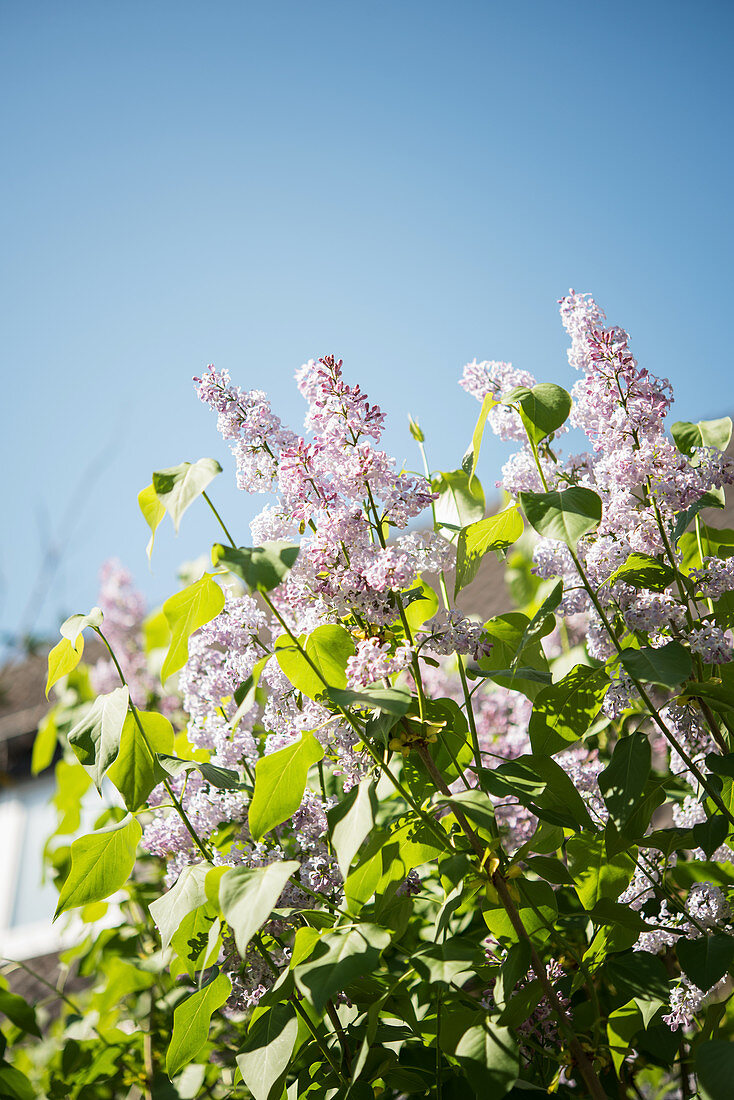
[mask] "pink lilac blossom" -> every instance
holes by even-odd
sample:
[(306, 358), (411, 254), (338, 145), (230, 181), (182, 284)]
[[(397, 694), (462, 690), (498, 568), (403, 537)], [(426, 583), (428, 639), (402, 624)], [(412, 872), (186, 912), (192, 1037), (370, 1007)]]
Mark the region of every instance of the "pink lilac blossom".
[(348, 685), (356, 688), (370, 685), (404, 669), (410, 665), (413, 655), (411, 646), (401, 646), (396, 649), (394, 655), (391, 655), (389, 643), (380, 643), (379, 638), (369, 638), (358, 642), (356, 654), (348, 659), (346, 670)]
[(229, 371), (216, 371), (213, 365), (209, 365), (201, 378), (195, 378), (199, 398), (218, 413), (218, 431), (229, 443), (237, 464), (237, 483), (240, 488), (249, 492), (267, 492), (271, 490), (277, 473), (278, 457), (282, 449), (293, 445), (296, 439), (295, 434), (283, 426), (280, 420), (272, 411), (266, 394), (259, 390), (244, 391), (231, 385)]

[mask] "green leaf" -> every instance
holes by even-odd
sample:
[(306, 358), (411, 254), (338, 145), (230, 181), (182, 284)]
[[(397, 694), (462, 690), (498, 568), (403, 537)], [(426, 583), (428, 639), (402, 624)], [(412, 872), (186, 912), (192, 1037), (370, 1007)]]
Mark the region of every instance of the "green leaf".
[(475, 788), (474, 789), (462, 791), (450, 796), (437, 795), (433, 797), (437, 805), (448, 805), (455, 809), (458, 808), (473, 823), (491, 834), (495, 834), (496, 826), (494, 805), (483, 790)]
[[(426, 621), (434, 616), (438, 608), (438, 597), (434, 589), (418, 575), (415, 585), (410, 589), (401, 593), (405, 616), (411, 631), (415, 633)], [(402, 621), (398, 618), (394, 627), (400, 630), (404, 629)]]
[(376, 710), (399, 717), (406, 714), (410, 709), (413, 696), (407, 689), (397, 688), (383, 688), (375, 687), (355, 691), (347, 689), (328, 688), (325, 693), (329, 700), (341, 707), (346, 708), (353, 706)]
[(602, 513), (602, 503), (598, 495), (591, 490), (581, 486), (571, 486), (565, 490), (545, 493), (519, 492), (518, 498), (528, 523), (543, 537), (559, 540), (574, 548), (583, 535), (595, 529), (601, 519)]
[(569, 870), (574, 878), (576, 891), (585, 909), (590, 910), (602, 897), (616, 901), (630, 882), (635, 869), (635, 862), (627, 853), (621, 853), (609, 858), (604, 842), (604, 837), (602, 833), (572, 836), (566, 843)]
[(47, 698), (50, 690), (62, 677), (67, 675), (75, 669), (82, 657), (84, 646), (83, 637), (80, 635), (75, 644), (71, 643), (68, 638), (64, 638), (52, 648), (48, 655), (48, 671), (45, 692)]
[(324, 757), (324, 749), (311, 732), (305, 731), (297, 741), (287, 747), (266, 755), (259, 759), (256, 766), (254, 793), (249, 808), (248, 819), (250, 832), (254, 840), (258, 841), (272, 829), (290, 818), (301, 805), (306, 784), (309, 768)]
[(492, 408), (498, 403), (492, 394), (487, 393), (483, 399), (477, 422), (473, 434), (471, 443), (462, 460), (462, 469), (468, 476), (468, 487), (471, 491), (476, 470), (484, 432), (488, 415)]
[(482, 768), (479, 773), (480, 783), (483, 789), (498, 797), (515, 797), (541, 819), (566, 828), (591, 827), (591, 820), (584, 802), (567, 773), (555, 760), (547, 756), (527, 754), (506, 762), (491, 771)]
[[(482, 671), (490, 674), (492, 679), (500, 685), (520, 692), (533, 700), (548, 682), (549, 672), (547, 660), (542, 650), (539, 637), (534, 637), (530, 643), (521, 648), (521, 643), (531, 620), (523, 613), (511, 612), (489, 619), (485, 626), (492, 648), (490, 653), (479, 660), (479, 666)], [(530, 679), (527, 671), (530, 667), (544, 676)]]
[(275, 641), (276, 658), (281, 669), (296, 689), (315, 700), (326, 691), (326, 687), (346, 688), (346, 667), (348, 659), (356, 651), (349, 631), (338, 625), (326, 624), (318, 627), (307, 636), (299, 639), (300, 649), (288, 635), (283, 635)]
[(102, 625), (103, 619), (103, 613), (99, 607), (93, 607), (89, 613), (85, 615), (79, 614), (72, 615), (63, 622), (60, 628), (61, 635), (69, 640), (74, 646), (85, 628), (90, 627), (98, 628)]
[(706, 447), (713, 447), (724, 451), (728, 445), (732, 432), (732, 420), (729, 416), (717, 419), (695, 423), (689, 422), (675, 422), (671, 427), (671, 433), (678, 449), (686, 455), (691, 455), (695, 448)]
[(439, 1042), (444, 1051), (456, 1059), (475, 1095), (490, 1100), (498, 1100), (511, 1090), (519, 1074), (519, 1056), (516, 1037), (512, 1030), (500, 1027), (488, 1020), (485, 1014), (454, 1005), (450, 1012), (443, 1014)]
[(420, 947), (412, 953), (411, 962), (416, 972), (433, 986), (440, 985), (444, 987), (461, 986), (476, 975), (477, 968), (484, 963), (476, 943), (455, 936), (442, 943), (430, 944)]
[(197, 770), (210, 785), (219, 789), (230, 790), (238, 790), (242, 788), (239, 772), (203, 761), (184, 759), (167, 753), (159, 752), (156, 755), (158, 764), (165, 774), (175, 777), (192, 770)]
[(171, 639), (168, 651), (161, 670), (161, 681), (164, 682), (171, 675), (181, 669), (188, 659), (188, 639), (193, 632), (216, 617), (224, 609), (225, 597), (223, 589), (215, 582), (210, 574), (205, 574), (202, 578), (168, 599), (162, 608), (171, 630)]
[(177, 466), (154, 472), (152, 478), (152, 485), (159, 503), (170, 515), (177, 533), (183, 513), (223, 469), (215, 459), (203, 458), (194, 463), (183, 462)]
[[(555, 892), (549, 884), (542, 880), (527, 880), (520, 879), (515, 880), (520, 892), (520, 901), (516, 907), (528, 934), (538, 941), (547, 939), (558, 913), (558, 906)], [(517, 933), (504, 907), (499, 901), (488, 901), (484, 903), (482, 915), (487, 926), (492, 934), (502, 941), (518, 942)]]
[(576, 665), (562, 680), (543, 689), (535, 699), (529, 725), (529, 734), (534, 754), (553, 755), (581, 738), (591, 726), (600, 708), (609, 684), (609, 677), (604, 668), (593, 668), (583, 665)]
[(120, 741), (129, 701), (128, 687), (120, 687), (107, 694), (98, 696), (91, 706), (69, 732), (68, 739), (77, 757), (90, 774), (98, 790), (101, 790), (102, 780), (107, 769), (117, 756), (120, 748)]
[(170, 1079), (198, 1055), (208, 1040), (210, 1023), (213, 1013), (225, 1003), (232, 989), (230, 978), (222, 973), (218, 973), (209, 983), (178, 1005), (174, 1011), (172, 1036), (166, 1059), (166, 1070)]
[(705, 992), (712, 988), (730, 969), (734, 960), (734, 938), (728, 935), (718, 933), (703, 935), (694, 939), (680, 938), (676, 945), (676, 953), (680, 964), (687, 977), (700, 989)]
[(659, 648), (643, 647), (639, 649), (629, 648), (622, 651), (620, 659), (625, 670), (634, 678), (640, 681), (670, 688), (674, 688), (686, 681), (691, 674), (692, 664), (690, 652), (677, 641), (672, 641)]
[(297, 1041), (299, 1026), (295, 1010), (290, 1003), (276, 1005), (255, 1017), (250, 1025), (243, 1050), (236, 1058), (244, 1082), (255, 1100), (274, 1100), (270, 1092), (288, 1068)]
[(628, 584), (637, 587), (661, 591), (671, 583), (675, 576), (674, 571), (666, 564), (654, 557), (643, 553), (631, 553), (625, 562), (617, 568), (605, 583), (611, 585), (616, 581), (621, 580)]
[(732, 1083), (734, 1079), (734, 1046), (729, 1039), (716, 1039), (702, 1042), (696, 1049), (695, 1058), (695, 1066), (698, 1079), (698, 1086), (703, 1100), (730, 1100), (732, 1093)]
[(122, 795), (127, 809), (133, 811), (140, 809), (145, 803), (152, 790), (166, 775), (156, 756), (156, 752), (171, 752), (173, 748), (174, 732), (170, 721), (162, 715), (154, 712), (137, 711), (138, 718), (143, 727), (143, 735), (133, 714), (128, 711), (123, 724), (118, 755), (108, 771), (108, 777)]
[(346, 797), (329, 810), (327, 815), (332, 846), (342, 877), (346, 880), (353, 859), (373, 827), (376, 804), (374, 784), (371, 778), (367, 777), (349, 791)]
[(289, 879), (301, 867), (297, 861), (276, 862), (257, 869), (239, 866), (226, 871), (222, 876), (219, 887), (219, 895), (222, 911), (233, 933), (239, 953), (243, 956), (252, 937), (262, 926), (269, 917)]
[(482, 559), (487, 552), (506, 548), (511, 545), (522, 535), (524, 528), (523, 519), (516, 507), (510, 507), (504, 511), (463, 528), (459, 535), (457, 546), (457, 560), (454, 596), (476, 577)]
[(419, 443), (425, 441), (425, 436), (417, 421), (409, 414), (408, 416), (410, 433), (413, 439)]
[(62, 887), (54, 919), (67, 910), (107, 898), (125, 885), (132, 871), (135, 861), (137, 846), (142, 834), (141, 826), (133, 816), (129, 814), (120, 821), (73, 841), (71, 847), (71, 866), (67, 877)]
[(629, 1055), (633, 1037), (643, 1026), (643, 1015), (634, 1000), (630, 1000), (625, 1004), (614, 1010), (609, 1015), (607, 1026), (607, 1032), (610, 1050), (616, 1073), (619, 1074), (622, 1064)]
[(251, 594), (255, 592), (267, 593), (277, 587), (289, 573), (298, 557), (299, 546), (287, 541), (271, 541), (255, 548), (241, 547), (236, 549), (217, 544), (212, 547), (212, 560), (214, 565), (223, 565), (243, 580)]
[(527, 432), (533, 443), (537, 444), (562, 426), (570, 412), (572, 403), (570, 394), (561, 387), (551, 383), (540, 383), (529, 389), (525, 387), (516, 387), (501, 397), (501, 403), (517, 406), (522, 420)]
[(605, 964), (605, 969), (620, 995), (628, 999), (648, 1000), (654, 998), (665, 1002), (669, 1001), (669, 985), (667, 971), (661, 958), (644, 951), (632, 951), (612, 958)]
[(203, 862), (185, 867), (171, 889), (151, 903), (149, 907), (150, 913), (159, 931), (163, 949), (167, 948), (185, 916), (207, 902), (205, 887), (206, 876), (212, 869), (211, 864)]
[(52, 764), (58, 740), (58, 731), (55, 714), (55, 710), (51, 710), (40, 722), (33, 746), (31, 765), (31, 774), (36, 776)]
[(149, 560), (151, 559), (156, 531), (167, 510), (159, 500), (154, 487), (152, 483), (138, 493), (138, 503), (142, 514), (151, 531), (151, 536), (146, 548), (146, 552)]
[(27, 1002), (23, 997), (4, 989), (0, 988), (0, 1013), (5, 1015), (10, 1021), (27, 1034), (32, 1034), (40, 1039), (42, 1036), (38, 1024), (34, 1007)]
[(649, 740), (643, 733), (637, 732), (621, 738), (616, 743), (610, 763), (600, 774), (598, 780), (599, 788), (609, 811), (611, 819), (617, 828), (622, 829), (634, 810), (644, 790), (650, 774), (652, 753)]
[(7, 1063), (0, 1061), (0, 1095), (5, 1100), (37, 1100), (38, 1093), (25, 1074)]
[(371, 974), (378, 965), (381, 953), (390, 943), (390, 932), (374, 924), (362, 923), (347, 930), (338, 930), (322, 933), (307, 959), (294, 967), (294, 975), (297, 986), (318, 1012), (322, 1012), (330, 998), (347, 987), (355, 979)]
[(222, 941), (221, 932), (221, 923), (213, 906), (204, 903), (185, 915), (171, 939), (171, 946), (190, 977), (194, 978), (201, 971), (216, 963)]
[[(440, 472), (431, 482), (432, 491), (439, 494), (435, 504), (436, 523), (447, 527), (451, 530), (456, 531), (482, 518), (485, 510), (485, 500), (484, 493), (478, 479), (474, 476), (471, 480), (464, 469), (447, 472)], [(451, 535), (451, 541), (455, 541), (455, 535)]]

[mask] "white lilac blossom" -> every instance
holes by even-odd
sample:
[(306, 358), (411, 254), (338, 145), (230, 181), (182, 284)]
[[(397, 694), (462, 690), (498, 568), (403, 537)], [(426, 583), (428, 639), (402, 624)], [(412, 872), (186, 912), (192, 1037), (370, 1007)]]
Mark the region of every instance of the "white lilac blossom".
[(616, 675), (611, 682), (602, 704), (602, 710), (610, 719), (617, 719), (639, 696), (632, 680), (627, 673), (622, 670), (618, 670)]
[(721, 597), (725, 592), (734, 591), (734, 557), (730, 557), (723, 560), (716, 558), (704, 557), (702, 569), (691, 568), (689, 576), (703, 597), (715, 600)]
[(700, 654), (705, 663), (722, 664), (731, 661), (734, 656), (734, 647), (731, 640), (731, 633), (713, 624), (705, 624), (691, 630), (688, 636), (691, 649), (694, 653)]
[[(683, 704), (669, 703), (661, 710), (661, 717), (694, 764), (699, 765), (703, 762), (707, 754), (715, 750), (715, 744), (699, 710), (692, 703)], [(688, 774), (688, 766), (675, 749), (671, 749), (670, 760), (670, 769), (673, 774), (686, 776), (689, 782), (695, 782), (694, 777)]]

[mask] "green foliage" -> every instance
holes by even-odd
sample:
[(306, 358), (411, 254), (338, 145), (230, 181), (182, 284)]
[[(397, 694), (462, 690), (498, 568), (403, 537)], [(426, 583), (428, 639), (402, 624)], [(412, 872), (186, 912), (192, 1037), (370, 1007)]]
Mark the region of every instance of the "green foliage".
[[(184, 513), (193, 501), (204, 492), (215, 476), (223, 469), (215, 459), (203, 458), (194, 463), (183, 462), (177, 466), (154, 472), (152, 476), (152, 486), (159, 504), (170, 516), (177, 534)], [(145, 516), (154, 533), (155, 529), (148, 516), (158, 514), (151, 508)], [(148, 506), (148, 497), (143, 502), (139, 502)]]
[(475, 474), (488, 414), (494, 406), (499, 402), (489, 393), (483, 397), (481, 408), (473, 434), (471, 443), (462, 460), (462, 469), (468, 476), (468, 490), (472, 491)]
[(524, 527), (522, 518), (517, 508), (513, 507), (463, 528), (459, 535), (457, 546), (457, 563), (454, 596), (476, 577), (483, 555), (492, 550), (503, 550), (513, 544), (522, 535)]
[(239, 952), (243, 957), (251, 939), (269, 917), (290, 877), (297, 871), (300, 865), (295, 861), (284, 861), (253, 869), (241, 866), (226, 871), (222, 876), (219, 887), (219, 897), (223, 913), (232, 930)]
[(323, 758), (324, 750), (312, 733), (304, 733), (294, 744), (263, 757), (257, 763), (255, 773), (255, 787), (249, 809), (248, 820), (251, 834), (257, 842), (275, 827), (290, 818), (300, 806), (306, 785), (309, 768)]
[(216, 617), (224, 607), (225, 597), (222, 589), (209, 574), (205, 574), (202, 578), (168, 599), (163, 606), (163, 611), (171, 631), (171, 641), (161, 671), (161, 679), (164, 683), (171, 675), (182, 668), (188, 658), (188, 639), (193, 632)]
[(564, 490), (543, 493), (521, 492), (518, 497), (519, 502), (528, 523), (543, 537), (560, 540), (573, 549), (583, 535), (593, 531), (599, 523), (602, 513), (601, 499), (592, 490), (578, 486), (572, 486)]
[(671, 688), (678, 687), (691, 676), (692, 664), (690, 653), (682, 644), (676, 641), (672, 641), (658, 648), (643, 646), (638, 649), (630, 648), (623, 650), (620, 656), (620, 660), (626, 672), (636, 680)]
[(540, 383), (529, 389), (525, 387), (517, 387), (502, 396), (502, 403), (511, 405), (517, 408), (528, 435), (533, 444), (537, 444), (552, 434), (565, 423), (571, 409), (571, 395), (561, 387), (551, 383)]
[(534, 753), (553, 755), (579, 740), (590, 729), (599, 710), (609, 684), (609, 677), (603, 668), (594, 668), (587, 665), (576, 665), (562, 680), (541, 690), (535, 698), (529, 725), (529, 734)]
[(474, 475), (470, 476), (464, 469), (447, 472), (441, 472), (431, 480), (431, 490), (439, 495), (434, 505), (436, 521), (439, 528), (444, 528), (447, 536), (454, 540), (456, 534), (463, 528), (483, 518), (486, 507), (484, 493), (479, 481)]
[(631, 553), (625, 562), (614, 571), (605, 583), (611, 584), (620, 580), (635, 587), (662, 591), (672, 582), (675, 576), (674, 570), (668, 565), (659, 559), (646, 554), (638, 553)]
[(50, 650), (48, 657), (48, 670), (45, 691), (47, 698), (51, 688), (60, 680), (75, 669), (82, 657), (84, 644), (81, 634), (73, 644), (68, 638), (62, 637), (61, 641)]
[(137, 820), (128, 813), (123, 819), (74, 841), (71, 846), (71, 863), (69, 872), (61, 890), (56, 911), (56, 917), (67, 910), (105, 899), (126, 884), (134, 866), (137, 846), (142, 830)]
[(214, 1012), (225, 1003), (232, 987), (229, 977), (222, 973), (218, 974), (202, 988), (194, 993), (175, 1009), (173, 1018), (174, 1022), (173, 1031), (166, 1059), (166, 1069), (169, 1077), (174, 1077), (181, 1069), (195, 1058), (207, 1042), (211, 1018)]
[(128, 711), (122, 729), (117, 757), (108, 770), (108, 776), (123, 797), (127, 810), (134, 811), (140, 809), (145, 803), (154, 787), (165, 777), (166, 773), (157, 759), (157, 753), (169, 753), (173, 750), (174, 732), (169, 720), (159, 713), (136, 711), (135, 715)]
[(100, 695), (68, 734), (68, 740), (78, 758), (88, 771), (99, 791), (105, 773), (118, 754), (129, 701), (129, 693), (127, 687), (120, 687), (105, 695)]
[(289, 635), (283, 635), (275, 641), (275, 654), (280, 668), (297, 690), (310, 698), (315, 699), (323, 695), (327, 688), (346, 689), (346, 667), (348, 658), (354, 654), (355, 648), (349, 632), (339, 625), (326, 624), (316, 628), (313, 632), (294, 641)]
[(242, 1074), (243, 1080), (255, 1100), (270, 1100), (271, 1096), (282, 1094), (282, 1079), (287, 1069), (298, 1038), (298, 1018), (291, 1003), (276, 1005), (255, 1015), (248, 1030), (244, 1048), (237, 1056), (237, 1064)]
[(641, 733), (634, 733), (618, 740), (609, 764), (599, 776), (599, 787), (612, 820), (618, 829), (622, 829), (637, 806), (646, 786), (650, 773), (652, 755), (650, 743), (647, 737)]
[(273, 541), (254, 548), (233, 548), (215, 544), (212, 549), (212, 561), (215, 566), (222, 565), (243, 580), (250, 592), (268, 593), (279, 585), (291, 570), (299, 553), (299, 547), (287, 541)]
[(732, 430), (732, 421), (729, 416), (717, 419), (695, 423), (677, 421), (671, 427), (671, 433), (679, 450), (690, 456), (696, 448), (714, 447), (725, 451), (731, 438)]

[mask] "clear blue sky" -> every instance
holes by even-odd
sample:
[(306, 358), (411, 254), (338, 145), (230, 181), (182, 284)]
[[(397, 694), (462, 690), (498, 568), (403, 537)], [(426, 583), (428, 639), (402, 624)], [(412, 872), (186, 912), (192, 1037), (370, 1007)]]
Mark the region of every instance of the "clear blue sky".
[[(680, 418), (695, 419), (734, 410), (731, 354), (733, 5), (728, 2), (427, 2), (194, 2), (5, 2), (0, 9), (2, 298), (2, 444), (4, 492), (0, 626), (16, 630), (47, 539), (54, 538), (75, 492), (79, 502), (61, 568), (35, 625), (52, 629), (59, 617), (95, 603), (98, 564), (114, 553), (130, 567), (152, 600), (170, 593), (177, 562), (207, 549), (215, 533), (203, 508), (190, 511), (177, 541), (166, 524), (149, 574), (136, 495), (155, 468), (214, 454), (227, 468), (211, 489), (241, 541), (248, 542), (247, 521), (262, 503), (236, 492), (229, 455), (189, 380), (209, 361), (229, 369), (240, 386), (268, 388), (283, 418), (300, 427), (303, 407), (290, 379), (303, 359), (333, 351), (390, 416), (388, 447), (398, 459), (415, 460), (404, 414), (410, 410), (425, 426), (435, 467), (456, 467), (473, 426), (477, 406), (456, 385), (462, 364), (473, 357), (510, 359), (542, 379), (573, 383), (554, 301), (570, 287), (593, 291), (612, 319), (630, 330), (639, 361), (674, 381)], [(482, 464), (483, 481), (491, 486), (507, 449), (491, 441)]]

